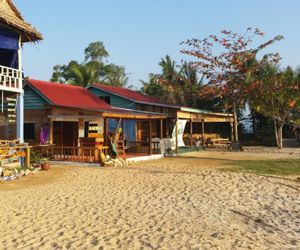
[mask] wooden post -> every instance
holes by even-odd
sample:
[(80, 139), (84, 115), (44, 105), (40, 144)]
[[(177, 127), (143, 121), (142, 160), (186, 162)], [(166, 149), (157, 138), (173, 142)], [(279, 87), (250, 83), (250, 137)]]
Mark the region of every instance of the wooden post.
[(160, 139), (163, 139), (163, 121), (161, 118), (160, 123)]
[[(22, 89), (22, 92), (21, 93), (17, 95), (16, 112), (16, 131), (17, 137), (20, 141), (22, 144), (24, 141), (24, 90), (23, 92), (22, 85), (22, 79), (23, 81), (22, 73), (18, 77), (18, 84), (19, 84), (18, 88), (21, 89)], [(19, 39), (18, 44), (19, 42), (18, 57), (18, 70), (22, 72), (22, 54), (21, 49), (22, 51), (22, 40), (21, 35), (19, 35)]]
[(64, 135), (63, 122), (62, 120), (61, 125), (61, 132), (62, 130), (61, 135), (61, 145), (65, 144), (64, 143), (64, 139), (63, 141), (64, 136), (62, 135)]
[(231, 140), (233, 143), (234, 139), (234, 126), (232, 122), (230, 122), (231, 130)]
[(51, 118), (49, 121), (50, 129), (49, 140), (49, 144), (53, 144), (53, 121)]
[(107, 146), (108, 144), (108, 118), (104, 118), (104, 146)]
[(202, 147), (204, 150), (205, 146), (205, 137), (204, 139), (205, 135), (205, 123), (203, 119), (201, 123), (202, 125)]
[(30, 147), (28, 146), (25, 148), (26, 152), (26, 156), (25, 165), (26, 167), (30, 167)]
[(190, 145), (191, 149), (193, 145), (193, 123), (191, 118), (190, 120)]
[(153, 121), (149, 120), (149, 143), (148, 154), (151, 155), (152, 155), (152, 122)]
[(178, 144), (178, 119), (176, 119), (175, 129), (175, 133), (176, 145), (176, 153), (178, 153), (178, 147), (179, 149)]
[(234, 120), (233, 124), (234, 132), (233, 130), (234, 137), (233, 137), (235, 142), (238, 142), (239, 141), (238, 134), (238, 128), (237, 113), (236, 103), (234, 100), (233, 105), (233, 116)]
[(99, 162), (99, 153), (98, 148), (95, 148), (94, 151), (94, 162)]

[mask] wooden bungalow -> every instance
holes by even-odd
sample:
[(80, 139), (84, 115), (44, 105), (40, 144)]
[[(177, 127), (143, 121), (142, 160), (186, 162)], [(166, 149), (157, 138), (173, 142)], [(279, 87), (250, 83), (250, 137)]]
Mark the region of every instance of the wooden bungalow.
[[(153, 130), (152, 135), (153, 138), (174, 138), (176, 141), (176, 151), (180, 147), (190, 146), (191, 147), (200, 141), (203, 147), (208, 146), (214, 142), (226, 145), (230, 143), (234, 123), (233, 114), (215, 113), (209, 111), (198, 109), (194, 109), (168, 103), (142, 94), (136, 91), (129, 89), (98, 84), (93, 84), (87, 88), (96, 95), (107, 103), (114, 107), (118, 107), (122, 108), (166, 114), (168, 118), (157, 121), (152, 121)], [(136, 133), (136, 141), (143, 141), (142, 135)], [(138, 132), (141, 126), (142, 125), (138, 122), (135, 125)], [(216, 132), (211, 129), (212, 127), (219, 128)], [(218, 126), (221, 122), (223, 126)], [(222, 136), (227, 138), (222, 140)]]
[[(152, 155), (153, 143), (150, 136), (151, 128), (151, 120), (162, 119), (166, 118), (166, 115), (160, 113), (136, 111), (112, 107), (104, 101), (86, 89), (81, 87), (69, 85), (41, 81), (28, 79), (24, 88), (25, 96), (24, 102), (25, 112), (24, 135), (26, 141), (33, 145), (37, 145), (44, 150), (47, 155), (55, 160), (84, 161), (93, 162), (99, 160), (99, 154), (107, 149), (109, 129), (108, 128), (108, 119), (125, 120), (137, 120), (141, 121), (150, 128), (149, 133), (146, 137), (148, 142), (143, 153)], [(125, 145), (120, 145), (119, 148), (124, 150)], [(136, 154), (142, 152), (132, 152)], [(120, 153), (124, 155), (125, 151)]]
[(23, 85), (22, 53), (21, 49), (23, 44), (29, 42), (36, 42), (42, 39), (42, 35), (32, 26), (29, 23), (25, 22), (20, 13), (11, 0), (0, 0), (0, 101), (0, 139), (12, 140), (16, 138), (23, 142)]

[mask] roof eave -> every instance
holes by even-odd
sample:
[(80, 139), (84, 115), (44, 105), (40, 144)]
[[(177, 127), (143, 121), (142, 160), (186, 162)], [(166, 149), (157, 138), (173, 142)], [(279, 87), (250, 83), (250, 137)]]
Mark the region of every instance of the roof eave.
[(29, 82), (25, 80), (25, 84), (24, 87), (27, 86), (30, 88), (36, 93), (41, 96), (44, 100), (48, 102), (49, 105), (51, 105), (54, 103), (42, 93), (35, 87)]

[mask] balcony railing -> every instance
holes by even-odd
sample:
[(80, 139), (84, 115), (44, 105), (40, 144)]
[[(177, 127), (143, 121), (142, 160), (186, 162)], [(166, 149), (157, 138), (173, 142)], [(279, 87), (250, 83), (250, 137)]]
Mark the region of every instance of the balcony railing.
[(21, 71), (16, 69), (3, 66), (0, 65), (0, 90), (10, 91), (15, 92), (21, 92), (22, 90), (22, 73)]

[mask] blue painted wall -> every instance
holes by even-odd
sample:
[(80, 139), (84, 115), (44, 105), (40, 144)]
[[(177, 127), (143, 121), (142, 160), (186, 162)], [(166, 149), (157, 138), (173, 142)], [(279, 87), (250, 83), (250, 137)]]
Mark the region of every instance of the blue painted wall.
[(27, 86), (25, 86), (24, 89), (24, 109), (44, 109), (44, 105), (47, 104), (47, 101), (44, 99), (42, 97), (29, 87)]
[(110, 98), (110, 105), (114, 107), (118, 107), (130, 109), (135, 109), (135, 104), (134, 102), (118, 96), (112, 94), (98, 89), (99, 88), (91, 87), (89, 89), (91, 92), (99, 97), (104, 97), (109, 96)]

